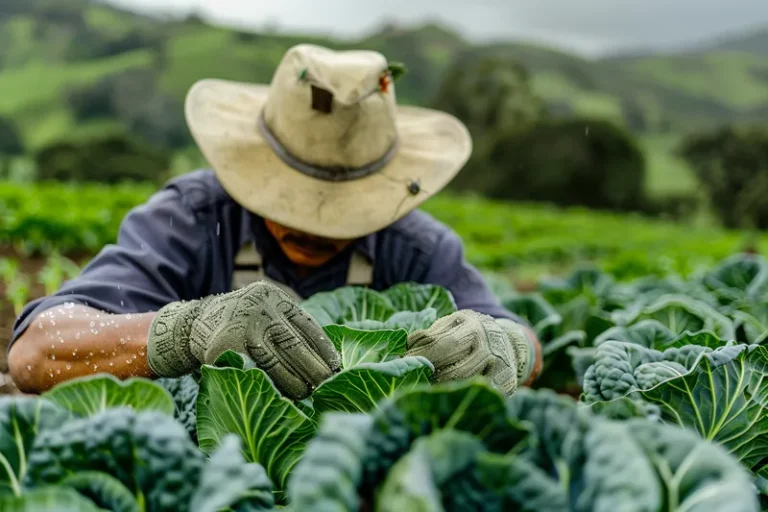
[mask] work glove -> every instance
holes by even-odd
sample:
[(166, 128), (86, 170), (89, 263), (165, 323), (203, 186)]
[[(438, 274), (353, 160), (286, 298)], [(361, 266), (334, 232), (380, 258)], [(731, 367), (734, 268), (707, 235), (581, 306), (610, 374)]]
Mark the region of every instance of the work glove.
[(148, 362), (154, 373), (161, 377), (178, 377), (189, 373), (203, 364), (213, 364), (220, 355), (228, 350), (249, 355), (259, 368), (266, 372), (283, 395), (298, 400), (305, 398), (322, 382), (332, 376), (340, 367), (339, 355), (319, 324), (307, 313), (300, 309), (288, 294), (274, 284), (262, 281), (232, 292), (187, 302), (172, 302), (158, 311), (151, 325), (148, 340)]
[(429, 360), (436, 369), (432, 377), (433, 382), (441, 382), (467, 379), (479, 375), (485, 377), (493, 387), (508, 396), (514, 393), (519, 385), (527, 381), (532, 370), (535, 357), (534, 347), (521, 325), (506, 319), (495, 319), (489, 316), (469, 310), (462, 310), (437, 320), (432, 326), (424, 330), (415, 331), (409, 335), (407, 343), (407, 356), (422, 356)]

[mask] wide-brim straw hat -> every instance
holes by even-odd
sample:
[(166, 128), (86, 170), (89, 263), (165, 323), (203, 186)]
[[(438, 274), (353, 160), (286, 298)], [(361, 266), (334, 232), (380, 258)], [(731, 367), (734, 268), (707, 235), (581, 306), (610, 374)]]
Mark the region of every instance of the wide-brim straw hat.
[(188, 92), (185, 108), (187, 122), (194, 139), (226, 191), (244, 208), (280, 224), (326, 238), (353, 239), (378, 231), (406, 215), (448, 184), (469, 160), (473, 142), (466, 127), (452, 115), (431, 109), (397, 105), (391, 62), (378, 52), (357, 50), (337, 51), (304, 43), (288, 50), (276, 70), (270, 85), (211, 79), (200, 80)]

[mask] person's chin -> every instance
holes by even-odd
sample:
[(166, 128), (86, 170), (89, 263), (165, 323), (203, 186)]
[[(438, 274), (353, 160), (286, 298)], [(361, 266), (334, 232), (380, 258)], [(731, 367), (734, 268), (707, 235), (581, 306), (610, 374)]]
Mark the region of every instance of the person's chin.
[(316, 253), (297, 246), (291, 246), (292, 257), (290, 258), (292, 262), (298, 265), (312, 268), (321, 266), (329, 261), (333, 257), (328, 255), (319, 255)]

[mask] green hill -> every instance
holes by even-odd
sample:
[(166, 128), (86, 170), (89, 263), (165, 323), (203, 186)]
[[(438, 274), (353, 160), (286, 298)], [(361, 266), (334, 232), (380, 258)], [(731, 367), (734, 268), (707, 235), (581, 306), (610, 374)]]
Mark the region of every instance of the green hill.
[(0, 5), (0, 115), (11, 117), (19, 124), (31, 150), (63, 137), (120, 127), (125, 122), (114, 116), (92, 116), (85, 120), (76, 117), (68, 97), (79, 89), (126, 71), (145, 71), (151, 78), (151, 86), (180, 105), (187, 89), (199, 78), (211, 77), (268, 82), (285, 49), (304, 40), (338, 48), (361, 47), (375, 49), (408, 65), (409, 75), (397, 85), (401, 102), (428, 105), (449, 64), (487, 52), (519, 59), (530, 71), (535, 90), (544, 98), (555, 115), (581, 114), (615, 119), (657, 144), (659, 137), (671, 137), (686, 130), (726, 122), (757, 120), (768, 115), (768, 31), (755, 31), (680, 55), (647, 55), (588, 60), (555, 49), (520, 43), (474, 46), (456, 34), (439, 26), (387, 27), (361, 41), (338, 40), (271, 33), (245, 32), (207, 25), (198, 19), (168, 20), (139, 15), (87, 0), (4, 0)]

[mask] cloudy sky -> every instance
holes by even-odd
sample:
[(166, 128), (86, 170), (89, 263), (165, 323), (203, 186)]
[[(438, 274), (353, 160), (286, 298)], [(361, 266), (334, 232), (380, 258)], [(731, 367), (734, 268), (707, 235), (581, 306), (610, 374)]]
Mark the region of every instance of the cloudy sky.
[(108, 0), (114, 3), (137, 5), (149, 10), (185, 12), (195, 9), (218, 23), (257, 27), (274, 22), (282, 30), (300, 30), (348, 36), (360, 35), (374, 29), (385, 20), (415, 23), (431, 20), (440, 20), (477, 42), (492, 39), (525, 39), (562, 46), (587, 55), (593, 55), (636, 47), (666, 49), (762, 25), (768, 27), (768, 0), (448, 0), (118, 0)]

